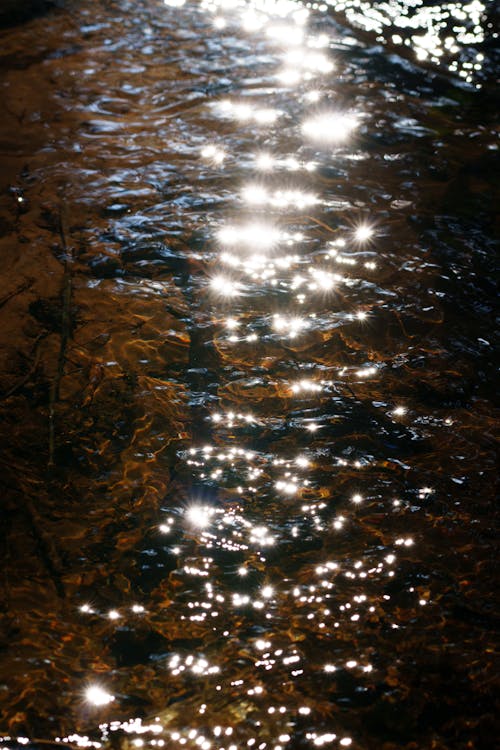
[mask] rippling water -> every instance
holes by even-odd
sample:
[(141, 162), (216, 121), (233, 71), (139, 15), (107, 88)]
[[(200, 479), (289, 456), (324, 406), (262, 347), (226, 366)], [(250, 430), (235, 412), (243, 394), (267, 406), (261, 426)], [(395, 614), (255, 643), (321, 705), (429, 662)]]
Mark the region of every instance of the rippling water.
[(287, 0), (181, 2), (82, 0), (1, 32), (2, 263), (0, 402), (4, 483), (0, 634), (0, 729), (5, 747), (54, 741), (83, 746), (282, 750), (319, 747), (397, 750), (492, 748), (496, 677), (494, 579), (495, 363), (494, 259), (498, 140), (490, 47), (492, 15), (486, 3), (300, 3)]

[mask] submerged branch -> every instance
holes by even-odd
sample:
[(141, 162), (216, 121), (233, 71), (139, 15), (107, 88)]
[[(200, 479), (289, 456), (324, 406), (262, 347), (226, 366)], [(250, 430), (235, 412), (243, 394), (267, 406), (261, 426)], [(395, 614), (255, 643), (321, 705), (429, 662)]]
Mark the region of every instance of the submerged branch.
[(66, 219), (64, 206), (61, 206), (59, 214), (59, 230), (64, 260), (64, 274), (62, 298), (61, 339), (58, 361), (57, 370), (50, 389), (49, 404), (49, 453), (48, 466), (52, 467), (54, 463), (55, 435), (55, 404), (59, 401), (60, 385), (64, 372), (67, 345), (70, 333), (71, 323), (72, 272), (73, 254), (66, 241)]
[(46, 335), (43, 333), (38, 335), (35, 341), (35, 355), (32, 363), (29, 369), (24, 376), (7, 391), (0, 395), (0, 401), (5, 400), (13, 395), (25, 385), (36, 370), (39, 362), (40, 355), (40, 351), (38, 346), (40, 341)]
[(4, 295), (0, 300), (0, 308), (2, 307), (9, 301), (30, 287), (33, 283), (33, 279), (28, 279), (12, 291)]

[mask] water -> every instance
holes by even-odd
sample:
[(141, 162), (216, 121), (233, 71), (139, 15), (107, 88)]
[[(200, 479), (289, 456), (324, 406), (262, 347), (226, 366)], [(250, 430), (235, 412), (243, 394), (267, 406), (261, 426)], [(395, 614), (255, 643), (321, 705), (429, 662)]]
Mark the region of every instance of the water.
[[(494, 734), (496, 618), (492, 584), (494, 567), (495, 375), (494, 261), (497, 137), (487, 25), (478, 3), (414, 8), (427, 40), (399, 20), (400, 4), (369, 6), (391, 22), (370, 31), (353, 3), (306, 8), (299, 3), (171, 3), (83, 0), (2, 32), (2, 359), (0, 375), (4, 483), (0, 711), (4, 747), (55, 740), (82, 746), (221, 748), (490, 748)], [(463, 13), (452, 44), (441, 19), (455, 21)]]

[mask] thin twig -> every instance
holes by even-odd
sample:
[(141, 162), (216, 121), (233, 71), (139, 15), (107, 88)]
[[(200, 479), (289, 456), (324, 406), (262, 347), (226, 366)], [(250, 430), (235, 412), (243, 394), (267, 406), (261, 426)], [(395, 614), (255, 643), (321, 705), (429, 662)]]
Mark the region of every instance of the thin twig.
[(30, 368), (26, 374), (19, 382), (14, 385), (5, 393), (0, 395), (0, 400), (4, 400), (10, 397), (24, 386), (36, 369), (39, 361), (39, 352), (38, 345), (41, 339), (46, 335), (43, 333), (36, 338), (35, 343), (36, 348), (34, 360)]
[(27, 289), (32, 285), (34, 279), (27, 279), (25, 282), (12, 291), (3, 296), (0, 300), (0, 308), (4, 306), (8, 301)]
[(48, 466), (52, 467), (54, 463), (55, 435), (55, 404), (59, 401), (60, 391), (60, 385), (64, 372), (67, 345), (70, 333), (71, 317), (72, 275), (72, 263), (73, 259), (71, 249), (68, 249), (66, 238), (66, 227), (64, 206), (61, 206), (59, 214), (59, 232), (64, 258), (64, 275), (62, 300), (61, 339), (56, 376), (53, 380), (50, 390), (49, 403), (49, 453)]

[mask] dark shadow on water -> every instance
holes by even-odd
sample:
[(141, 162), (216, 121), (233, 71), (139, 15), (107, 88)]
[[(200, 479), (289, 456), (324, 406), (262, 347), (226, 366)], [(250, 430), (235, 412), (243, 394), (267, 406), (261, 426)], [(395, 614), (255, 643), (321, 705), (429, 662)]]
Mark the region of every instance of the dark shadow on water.
[(0, 8), (0, 29), (14, 26), (18, 24), (26, 22), (33, 18), (47, 13), (58, 7), (62, 7), (64, 0), (2, 0)]

